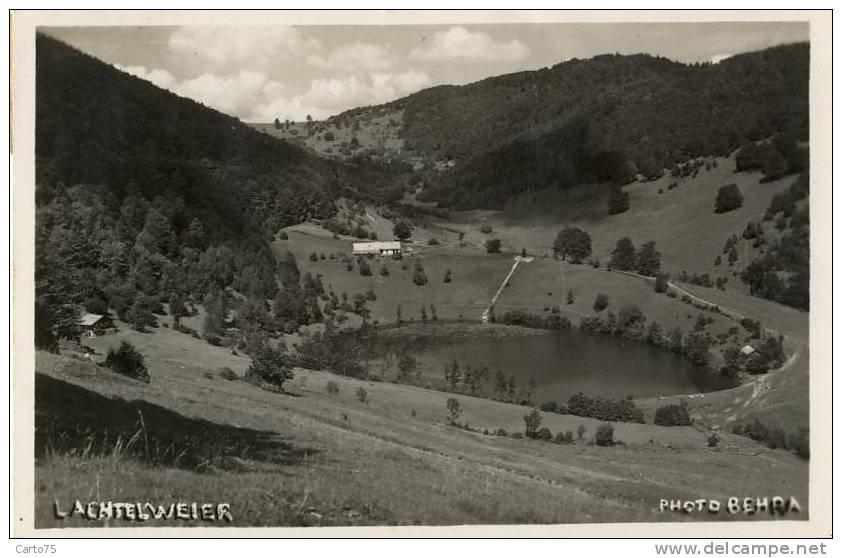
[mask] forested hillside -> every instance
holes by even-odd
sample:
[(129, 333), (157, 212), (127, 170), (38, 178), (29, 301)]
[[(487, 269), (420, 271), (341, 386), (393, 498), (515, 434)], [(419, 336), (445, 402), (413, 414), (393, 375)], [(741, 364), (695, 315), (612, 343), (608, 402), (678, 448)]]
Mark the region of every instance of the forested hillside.
[(75, 327), (78, 305), (101, 314), (110, 306), (124, 319), (127, 313), (148, 315), (174, 296), (197, 300), (220, 288), (231, 287), (249, 296), (269, 298), (277, 291), (275, 264), (267, 244), (278, 229), (310, 218), (331, 216), (335, 211), (334, 201), (339, 195), (360, 196), (377, 191), (379, 180), (371, 171), (321, 159), (300, 148), (269, 138), (234, 119), (135, 78), (46, 36), (37, 37), (36, 118), (36, 283), (39, 342), (49, 345)]
[[(700, 156), (724, 156), (745, 144), (778, 134), (806, 141), (808, 129), (809, 44), (793, 44), (735, 56), (716, 64), (685, 64), (647, 55), (605, 55), (585, 60), (571, 60), (549, 68), (494, 77), (464, 86), (445, 86), (428, 89), (391, 103), (395, 109), (404, 111), (400, 135), (405, 141), (405, 151), (432, 161), (455, 159), (454, 169), (441, 173), (429, 172), (427, 189), (420, 199), (462, 208), (499, 208), (513, 193), (553, 185), (564, 187), (586, 180), (619, 178), (630, 168), (648, 177)], [(373, 108), (346, 112), (331, 120), (358, 120)]]

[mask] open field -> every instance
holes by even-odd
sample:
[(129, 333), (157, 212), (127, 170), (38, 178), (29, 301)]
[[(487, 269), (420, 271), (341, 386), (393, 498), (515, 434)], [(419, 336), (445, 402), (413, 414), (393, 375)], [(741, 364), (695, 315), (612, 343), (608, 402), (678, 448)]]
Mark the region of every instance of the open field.
[[(295, 253), (301, 271), (322, 275), (325, 289), (334, 291), (339, 297), (344, 291), (350, 297), (374, 288), (378, 300), (368, 303), (373, 321), (396, 322), (396, 307), (401, 304), (403, 319), (419, 318), (421, 305), (435, 304), (439, 319), (457, 319), (461, 316), (468, 320), (478, 320), (511, 265), (511, 258), (506, 255), (488, 256), (475, 250), (419, 250), (419, 255), (429, 282), (421, 287), (413, 283), (414, 257), (405, 257), (399, 262), (386, 257), (368, 260), (373, 275), (362, 277), (356, 264), (350, 272), (340, 258), (331, 260), (327, 257), (331, 252), (350, 257), (352, 242), (311, 235), (294, 228), (288, 231), (289, 241), (275, 241), (273, 248), (278, 253), (289, 250)], [(307, 258), (311, 252), (325, 253), (326, 259), (312, 262)], [(452, 271), (452, 283), (444, 283), (443, 279), (447, 268)], [(381, 264), (388, 268), (390, 274), (384, 277), (380, 273)]]
[[(494, 229), (490, 236), (501, 239), (504, 251), (518, 252), (524, 247), (530, 254), (551, 255), (553, 239), (563, 226), (577, 226), (589, 232), (592, 238), (593, 258), (606, 265), (617, 239), (627, 236), (637, 245), (653, 239), (662, 256), (662, 269), (675, 273), (685, 270), (689, 273), (709, 273), (713, 281), (721, 275), (729, 278), (728, 289), (744, 291), (744, 287), (733, 272), (741, 270), (746, 253), (745, 246), (740, 245), (738, 262), (729, 270), (729, 265), (713, 266), (716, 256), (721, 255), (726, 239), (733, 234), (740, 236), (748, 221), (760, 219), (775, 194), (789, 187), (796, 177), (789, 176), (773, 182), (760, 183), (760, 173), (735, 173), (733, 157), (717, 159), (718, 167), (707, 171), (702, 168), (697, 177), (672, 177), (668, 174), (653, 182), (637, 182), (623, 187), (630, 194), (630, 210), (610, 217), (606, 210), (609, 185), (581, 185), (565, 191), (552, 188), (518, 196), (502, 211), (477, 210), (451, 213), (447, 221), (429, 219), (428, 231), (439, 227), (466, 232), (464, 242), (480, 247), (488, 236), (478, 230), (483, 223)], [(718, 188), (729, 183), (737, 184), (744, 198), (742, 208), (723, 214), (715, 214), (713, 208)], [(769, 222), (765, 226), (768, 238), (774, 238), (776, 232)], [(759, 250), (748, 246), (749, 259), (753, 258)], [(667, 189), (673, 181), (679, 185), (673, 189)]]
[[(369, 277), (361, 276), (355, 264), (353, 271), (347, 271), (340, 258), (310, 261), (308, 257), (311, 252), (350, 256), (351, 241), (330, 239), (295, 228), (288, 231), (289, 240), (275, 242), (273, 246), (277, 254), (287, 250), (294, 252), (301, 271), (321, 274), (326, 288), (337, 293), (346, 292), (350, 296), (373, 288), (378, 300), (369, 304), (373, 319), (385, 323), (396, 322), (396, 305), (401, 304), (404, 320), (419, 319), (421, 305), (435, 305), (439, 319), (479, 319), (512, 266), (511, 256), (504, 254), (489, 255), (469, 247), (420, 247), (414, 256), (397, 261), (382, 257), (368, 260), (373, 274)], [(696, 317), (701, 311), (674, 298), (655, 293), (651, 283), (626, 275), (584, 265), (572, 265), (549, 259), (534, 258), (530, 263), (522, 262), (497, 301), (496, 310), (498, 317), (508, 310), (518, 309), (544, 315), (553, 305), (575, 322), (585, 316), (593, 315), (593, 300), (600, 291), (609, 295), (609, 309), (616, 312), (625, 305), (637, 304), (648, 317), (657, 321), (667, 328), (678, 326), (686, 331), (692, 328)], [(726, 331), (735, 324), (727, 317), (705, 312), (715, 320), (707, 329), (714, 335)], [(429, 282), (423, 286), (416, 286), (412, 280), (415, 257), (421, 261)], [(442, 281), (447, 268), (452, 271), (452, 282), (447, 284)], [(381, 263), (389, 268), (389, 275), (384, 277), (378, 272)], [(567, 290), (573, 290), (574, 304), (566, 303)]]
[[(447, 394), (405, 385), (359, 381), (322, 372), (298, 370), (283, 396), (243, 382), (223, 380), (201, 364), (184, 362), (181, 353), (204, 354), (218, 366), (237, 364), (227, 351), (164, 328), (147, 335), (123, 329), (116, 335), (86, 341), (101, 352), (125, 338), (145, 349), (153, 381), (148, 385), (128, 380), (80, 359), (37, 353), (39, 437), (52, 452), (39, 448), (36, 470), (37, 526), (56, 526), (51, 514), (53, 498), (65, 502), (80, 499), (127, 501), (227, 501), (237, 525), (540, 523), (687, 520), (697, 516), (663, 515), (656, 510), (660, 498), (726, 498), (733, 495), (793, 495), (806, 510), (807, 463), (784, 450), (770, 450), (742, 437), (723, 434), (719, 449), (706, 448), (706, 434), (691, 427), (667, 428), (650, 425), (617, 424), (615, 438), (623, 444), (608, 449), (587, 444), (598, 422), (589, 419), (543, 413), (544, 424), (554, 432), (586, 427), (585, 441), (568, 446), (486, 435), (445, 426)], [(190, 450), (180, 464), (149, 465), (142, 450), (136, 456), (62, 451), (61, 439), (44, 434), (74, 427), (93, 428), (90, 412), (105, 414), (100, 423), (129, 437), (138, 429), (138, 410), (145, 420), (144, 438), (178, 444), (191, 438), (180, 434), (201, 431), (213, 438), (247, 441), (215, 446), (216, 454), (191, 468)], [(458, 395), (464, 410), (462, 420), (474, 427), (522, 432), (525, 407)], [(368, 403), (360, 403), (353, 394), (359, 386), (367, 389)], [(324, 389), (328, 379), (338, 383), (339, 394), (331, 396)], [(203, 440), (197, 441), (192, 451), (200, 452)], [(730, 517), (702, 515), (699, 519)], [(156, 341), (143, 346), (143, 337)]]

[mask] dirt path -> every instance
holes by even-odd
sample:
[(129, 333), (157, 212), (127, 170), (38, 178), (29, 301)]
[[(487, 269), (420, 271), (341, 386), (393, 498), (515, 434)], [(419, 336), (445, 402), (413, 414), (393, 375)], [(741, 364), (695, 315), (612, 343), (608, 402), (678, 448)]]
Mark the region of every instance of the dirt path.
[(497, 300), (502, 293), (504, 289), (515, 272), (518, 266), (522, 262), (529, 263), (534, 259), (531, 257), (515, 256), (513, 264), (509, 272), (492, 298), (488, 307), (483, 312), (481, 317), (482, 323), (488, 323), (490, 318), (490, 314)]
[[(763, 328), (764, 332), (773, 336), (780, 335), (790, 342), (792, 347), (792, 352), (782, 366), (762, 375), (754, 376), (751, 380), (731, 389), (722, 391), (743, 392), (750, 389), (751, 391), (736, 411), (726, 416), (726, 422), (732, 422), (737, 419), (741, 412), (745, 412), (750, 407), (755, 404), (767, 394), (771, 388), (770, 380), (793, 368), (807, 347), (803, 340), (769, 328)], [(685, 295), (695, 302), (713, 308), (717, 308), (721, 314), (726, 316), (738, 323), (747, 317), (740, 312), (705, 299), (668, 280), (667, 284), (679, 294)], [(651, 282), (652, 278), (635, 273), (615, 270), (617, 272)]]

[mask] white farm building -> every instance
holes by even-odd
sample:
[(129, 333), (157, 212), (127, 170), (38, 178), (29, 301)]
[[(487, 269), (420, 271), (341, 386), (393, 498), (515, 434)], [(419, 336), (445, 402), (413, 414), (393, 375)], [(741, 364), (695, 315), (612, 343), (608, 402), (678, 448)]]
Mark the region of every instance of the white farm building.
[(385, 255), (390, 256), (397, 253), (401, 253), (402, 251), (401, 243), (398, 241), (376, 241), (372, 242), (353, 242), (353, 255)]

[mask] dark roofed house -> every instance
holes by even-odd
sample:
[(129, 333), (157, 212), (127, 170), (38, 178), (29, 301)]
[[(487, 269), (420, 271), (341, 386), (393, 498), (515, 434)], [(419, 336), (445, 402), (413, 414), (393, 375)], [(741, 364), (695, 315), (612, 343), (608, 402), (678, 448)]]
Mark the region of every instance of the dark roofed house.
[(106, 333), (107, 329), (114, 327), (112, 319), (108, 315), (86, 314), (82, 316), (82, 317), (79, 325), (83, 333), (87, 334), (90, 337), (94, 337), (98, 335), (102, 335)]

